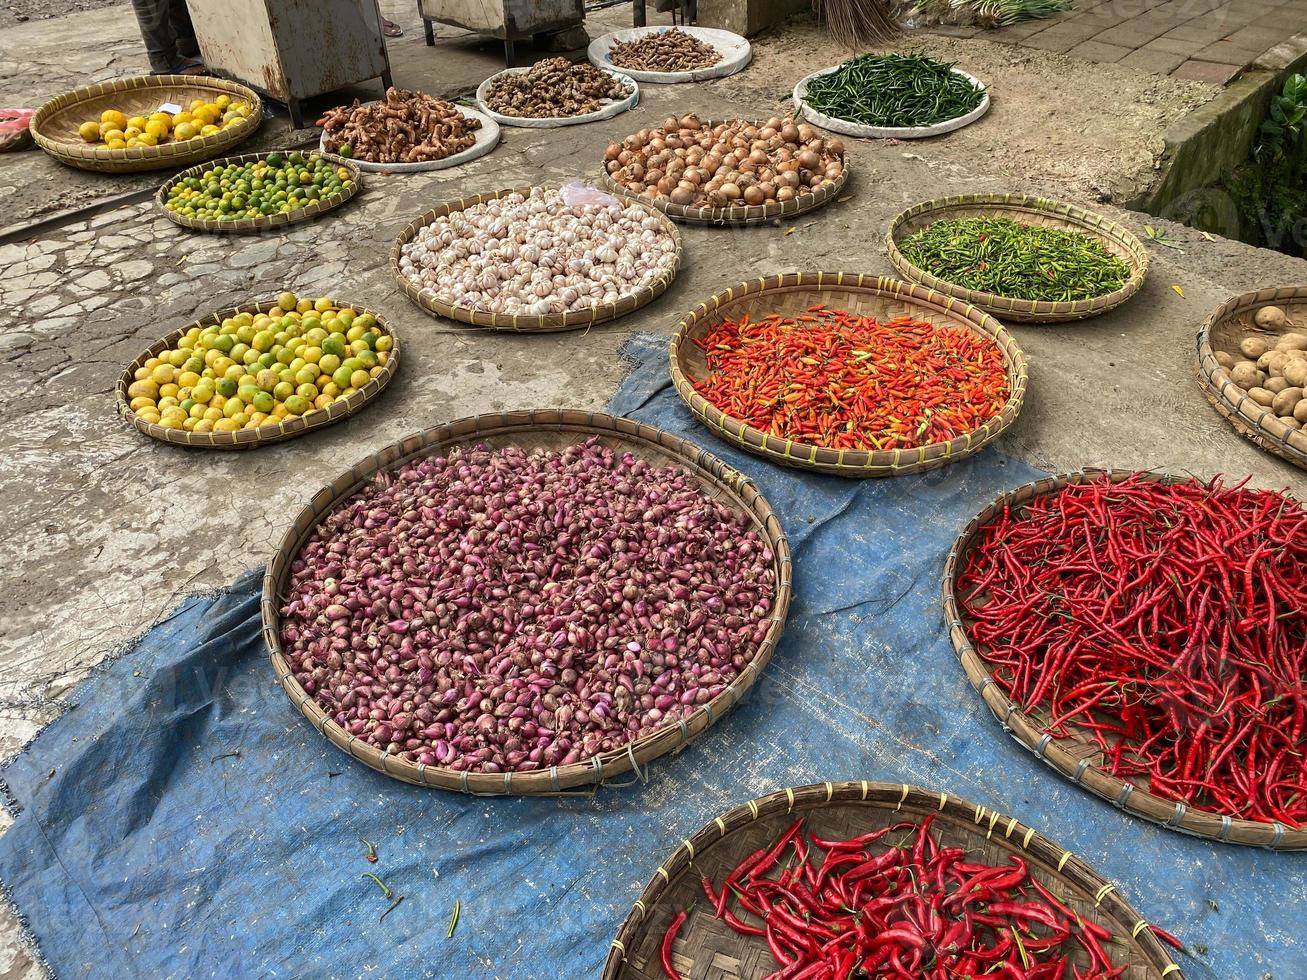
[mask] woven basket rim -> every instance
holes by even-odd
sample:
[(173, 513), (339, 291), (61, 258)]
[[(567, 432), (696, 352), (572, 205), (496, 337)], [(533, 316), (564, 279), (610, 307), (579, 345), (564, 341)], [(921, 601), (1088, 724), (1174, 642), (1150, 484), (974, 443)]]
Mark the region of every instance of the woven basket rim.
[[(669, 344), (670, 373), (677, 392), (690, 411), (716, 435), (754, 453), (786, 465), (855, 477), (905, 474), (970, 456), (991, 442), (1015, 422), (1024, 400), (1029, 375), (1024, 354), (1014, 337), (998, 321), (980, 309), (919, 285), (860, 273), (828, 272), (797, 272), (744, 282), (714, 295), (687, 314), (676, 327)], [(932, 443), (912, 449), (876, 450), (837, 450), (771, 435), (721, 411), (696, 390), (681, 365), (681, 347), (690, 342), (690, 333), (698, 323), (741, 301), (769, 293), (802, 291), (821, 292), (829, 290), (850, 290), (894, 298), (913, 308), (935, 307), (932, 311), (948, 317), (953, 324), (995, 341), (1003, 355), (1011, 391), (1003, 410), (979, 429), (944, 443)]]
[[(1217, 362), (1211, 340), (1211, 332), (1218, 325), (1235, 316), (1265, 306), (1287, 301), (1307, 304), (1307, 285), (1274, 287), (1241, 293), (1227, 300), (1206, 318), (1197, 335), (1198, 384), (1210, 403), (1229, 421), (1236, 432), (1263, 449), (1303, 469), (1307, 469), (1307, 431), (1289, 429), (1278, 422), (1270, 409), (1255, 402), (1232, 381), (1228, 371)], [(1295, 332), (1307, 332), (1307, 325), (1296, 328)], [(1275, 428), (1283, 428), (1283, 433), (1276, 433)]]
[(417, 217), (401, 230), (390, 249), (389, 266), (392, 279), (411, 301), (429, 314), (491, 329), (530, 333), (545, 333), (583, 328), (614, 320), (646, 305), (666, 291), (678, 273), (683, 255), (683, 242), (679, 230), (672, 221), (647, 203), (627, 198), (618, 198), (623, 205), (636, 204), (663, 223), (663, 230), (676, 243), (675, 260), (670, 270), (652, 283), (622, 297), (615, 303), (600, 304), (587, 310), (569, 311), (559, 314), (496, 314), (448, 304), (414, 283), (401, 270), (402, 249), (426, 226), (439, 217), (514, 193), (529, 194), (535, 187), (527, 185), (501, 189), (445, 202)]
[[(842, 159), (842, 173), (830, 183), (798, 194), (792, 201), (772, 204), (722, 208), (707, 208), (673, 204), (668, 199), (637, 196), (615, 181), (601, 165), (599, 172), (600, 179), (606, 191), (658, 210), (674, 220), (692, 224), (715, 226), (754, 226), (796, 216), (823, 206), (838, 197), (847, 183), (851, 169), (847, 147)], [(701, 125), (710, 127), (725, 122), (740, 121), (755, 125), (765, 121), (738, 119), (724, 120), (710, 119), (701, 121)]]
[(1052, 768), (1119, 809), (1172, 830), (1220, 842), (1264, 847), (1274, 850), (1307, 850), (1307, 830), (1294, 830), (1276, 822), (1263, 822), (1228, 816), (1161, 797), (1132, 782), (1128, 784), (1088, 761), (1097, 751), (1081, 760), (1065, 749), (1068, 739), (1057, 740), (1043, 734), (1043, 727), (1000, 689), (982, 656), (968, 637), (956, 595), (957, 580), (980, 531), (1009, 508), (1018, 510), (1031, 500), (1104, 476), (1116, 483), (1133, 476), (1164, 483), (1188, 482), (1192, 477), (1156, 471), (1087, 468), (1077, 471), (1053, 475), (1023, 485), (997, 497), (968, 522), (956, 538), (946, 560), (942, 577), (943, 614), (951, 641), (971, 685), (1008, 733)]
[[(29, 128), (38, 146), (57, 160), (76, 167), (101, 169), (107, 172), (131, 172), (135, 170), (160, 168), (181, 163), (185, 164), (209, 157), (244, 140), (262, 123), (263, 99), (251, 88), (225, 79), (207, 76), (171, 75), (150, 75), (130, 77), (73, 89), (46, 101), (31, 118)], [(153, 88), (165, 91), (171, 88), (204, 88), (239, 97), (251, 106), (251, 114), (240, 123), (211, 136), (198, 136), (183, 143), (170, 142), (150, 147), (132, 147), (119, 149), (55, 139), (42, 133), (41, 126), (55, 113), (75, 104), (114, 94)]]
[[(958, 195), (921, 202), (899, 213), (891, 222), (885, 238), (886, 250), (893, 265), (908, 278), (982, 308), (1001, 318), (1021, 322), (1062, 322), (1095, 316), (1121, 305), (1139, 290), (1148, 274), (1149, 256), (1141, 241), (1121, 223), (1079, 206), (1049, 198), (1025, 194), (987, 194)], [(1017, 299), (979, 290), (971, 290), (937, 277), (915, 265), (902, 254), (898, 244), (906, 224), (923, 215), (933, 215), (935, 220), (946, 218), (950, 212), (977, 208), (1008, 209), (1051, 216), (1094, 238), (1109, 241), (1126, 251), (1130, 275), (1123, 288), (1086, 300), (1060, 301), (1034, 301)]]
[[(1039, 867), (1042, 879), (1062, 879), (1083, 894), (1099, 896), (1096, 906), (1122, 928), (1122, 933), (1134, 932), (1131, 939), (1162, 977), (1182, 978), (1184, 974), (1135, 908), (1091, 866), (1030, 826), (994, 810), (942, 791), (929, 790), (906, 783), (846, 780), (791, 787), (762, 796), (735, 807), (704, 824), (662, 861), (610, 944), (601, 980), (619, 980), (628, 951), (634, 950), (644, 926), (658, 917), (660, 904), (686, 870), (698, 875), (694, 862), (714, 846), (761, 819), (851, 805), (916, 814), (944, 814), (982, 839), (996, 841), (1013, 852), (1023, 854), (1031, 864)], [(741, 944), (757, 942), (752, 937), (738, 936)]]
[[(282, 538), (264, 576), (261, 604), (263, 639), (277, 678), (300, 712), (337, 747), (376, 771), (415, 785), (486, 796), (557, 795), (581, 788), (591, 790), (631, 771), (644, 781), (641, 765), (667, 753), (678, 752), (724, 716), (751, 689), (771, 659), (782, 634), (792, 592), (792, 567), (789, 543), (776, 514), (751, 480), (688, 440), (632, 419), (583, 410), (551, 408), (499, 412), (468, 417), (416, 432), (365, 457), (313, 494)], [(344, 732), (299, 685), (281, 649), (279, 600), (290, 565), (321, 518), (362, 487), (373, 474), (458, 446), (493, 439), (510, 439), (529, 433), (567, 433), (583, 439), (594, 436), (648, 450), (675, 461), (702, 485), (711, 486), (729, 506), (749, 517), (772, 551), (777, 586), (767, 633), (741, 674), (716, 697), (679, 722), (666, 724), (620, 749), (597, 755), (583, 762), (536, 771), (497, 774), (460, 772), (443, 766), (417, 764), (383, 752)]]
[[(316, 219), (325, 213), (345, 204), (362, 190), (363, 178), (360, 169), (342, 158), (340, 162), (328, 161), (349, 170), (352, 182), (351, 186), (326, 199), (319, 199), (285, 214), (268, 215), (252, 219), (236, 219), (225, 221), (196, 218), (175, 213), (166, 207), (169, 191), (184, 179), (200, 175), (207, 170), (217, 167), (242, 164), (262, 160), (272, 153), (306, 152), (292, 148), (234, 155), (210, 160), (195, 165), (174, 175), (158, 188), (154, 196), (155, 208), (175, 224), (195, 230), (213, 233), (237, 233), (256, 232)], [(310, 150), (306, 153), (325, 157), (316, 150)]]
[(115, 399), (120, 416), (137, 430), (154, 439), (175, 445), (211, 449), (246, 449), (299, 436), (352, 416), (382, 393), (398, 369), (401, 341), (383, 315), (367, 307), (334, 299), (359, 312), (373, 315), (381, 331), (392, 338), (392, 348), (381, 372), (353, 395), (339, 399), (326, 409), (314, 409), (290, 420), (232, 432), (195, 433), (180, 429), (171, 429), (141, 420), (131, 409), (127, 391), (134, 378), (135, 371), (161, 350), (171, 346), (193, 327), (203, 328), (238, 314), (266, 312), (277, 305), (277, 296), (213, 312), (173, 331), (156, 341), (128, 365), (115, 384)]

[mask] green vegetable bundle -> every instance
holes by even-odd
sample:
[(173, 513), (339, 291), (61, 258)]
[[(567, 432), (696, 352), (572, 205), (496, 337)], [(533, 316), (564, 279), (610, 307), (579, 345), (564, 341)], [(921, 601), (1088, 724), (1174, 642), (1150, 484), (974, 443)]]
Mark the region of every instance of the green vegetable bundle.
[(1130, 277), (1129, 267), (1094, 239), (1073, 231), (1023, 224), (1007, 218), (972, 217), (937, 221), (903, 241), (899, 247), (902, 255), (919, 268), (946, 282), (971, 290), (988, 292), (1008, 298), (1036, 301), (1069, 301), (1095, 298), (1123, 288)]
[(809, 80), (804, 101), (813, 109), (827, 116), (869, 126), (888, 127), (924, 127), (956, 118), (977, 109), (984, 97), (984, 88), (952, 70), (954, 66), (923, 55), (867, 54), (846, 61), (833, 72)]

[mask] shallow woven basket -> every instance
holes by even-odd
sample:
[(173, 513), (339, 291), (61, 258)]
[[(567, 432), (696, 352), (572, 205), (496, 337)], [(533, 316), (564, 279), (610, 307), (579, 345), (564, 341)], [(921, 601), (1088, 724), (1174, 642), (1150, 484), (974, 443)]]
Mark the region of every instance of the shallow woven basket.
[[(1123, 225), (1074, 205), (1028, 195), (1012, 194), (975, 194), (925, 201), (895, 216), (886, 237), (886, 249), (893, 266), (910, 279), (977, 306), (1007, 322), (1056, 323), (1093, 317), (1119, 306), (1136, 293), (1145, 279), (1150, 258), (1140, 240)], [(1051, 302), (1016, 299), (982, 291), (970, 290), (938, 278), (909, 262), (899, 249), (899, 242), (939, 220), (968, 217), (1009, 218), (1021, 223), (1074, 231), (1096, 240), (1127, 265), (1131, 273), (1124, 287), (1111, 293), (1085, 300)]]
[[(1302, 468), (1307, 469), (1307, 431), (1291, 429), (1279, 420), (1270, 409), (1255, 402), (1231, 380), (1229, 372), (1215, 360), (1215, 351), (1225, 351), (1240, 360), (1239, 343), (1249, 336), (1261, 337), (1273, 342), (1279, 334), (1291, 332), (1307, 333), (1307, 286), (1268, 288), (1235, 296), (1211, 314), (1200, 329), (1197, 340), (1198, 380), (1204, 394), (1216, 409), (1229, 420), (1237, 432), (1268, 451)], [(1279, 332), (1263, 329), (1255, 324), (1254, 315), (1261, 308), (1269, 305), (1280, 306), (1296, 326)]]
[(349, 417), (379, 395), (394, 375), (399, 365), (400, 341), (381, 314), (360, 306), (351, 306), (357, 313), (370, 313), (376, 318), (378, 329), (392, 337), (393, 345), (387, 362), (380, 373), (352, 395), (338, 399), (325, 409), (318, 409), (272, 424), (230, 432), (197, 433), (168, 428), (141, 420), (131, 409), (127, 392), (136, 371), (145, 361), (172, 346), (193, 327), (203, 328), (238, 314), (267, 312), (278, 305), (275, 298), (213, 313), (174, 331), (152, 345), (128, 366), (117, 382), (115, 393), (119, 413), (128, 422), (147, 436), (173, 444), (209, 449), (246, 449), (299, 436)]
[[(1028, 381), (1023, 351), (1002, 325), (982, 311), (916, 284), (855, 273), (801, 272), (747, 282), (713, 296), (682, 320), (669, 342), (670, 370), (676, 390), (695, 416), (719, 437), (782, 465), (851, 477), (897, 476), (931, 469), (974, 454), (1013, 424), (1020, 410)], [(720, 411), (695, 389), (691, 380), (701, 380), (709, 374), (703, 351), (694, 342), (723, 320), (747, 314), (755, 321), (770, 314), (803, 314), (816, 303), (883, 320), (904, 314), (941, 326), (965, 328), (996, 341), (1002, 352), (1012, 393), (1003, 410), (979, 429), (950, 441), (909, 449), (865, 451), (829, 449), (768, 434)]]
[[(789, 545), (777, 517), (752, 481), (688, 441), (630, 419), (568, 408), (506, 412), (470, 417), (418, 432), (367, 457), (316, 493), (285, 534), (265, 574), (261, 605), (264, 637), (278, 680), (304, 716), (338, 748), (374, 769), (407, 783), (480, 795), (548, 794), (597, 785), (633, 770), (662, 755), (680, 751), (743, 698), (765, 668), (780, 639), (791, 596), (792, 575)], [(777, 590), (766, 634), (755, 655), (733, 683), (685, 719), (655, 730), (622, 748), (578, 763), (534, 772), (474, 773), (414, 763), (381, 751), (347, 733), (327, 716), (296, 680), (282, 651), (280, 640), (280, 611), (292, 563), (320, 521), (381, 471), (392, 470), (412, 460), (478, 444), (555, 450), (594, 437), (656, 465), (675, 465), (691, 473), (706, 494), (747, 515), (773, 552)]]
[(290, 212), (263, 216), (252, 219), (238, 219), (222, 221), (198, 218), (175, 213), (166, 207), (169, 193), (177, 183), (190, 177), (196, 177), (213, 168), (230, 165), (240, 165), (265, 159), (272, 152), (290, 153), (295, 151), (286, 150), (246, 154), (205, 162), (178, 173), (162, 185), (156, 193), (155, 202), (160, 212), (174, 223), (198, 231), (221, 233), (238, 233), (257, 232), (315, 219), (325, 213), (346, 203), (362, 189), (362, 175), (359, 168), (343, 158), (332, 162), (348, 169), (353, 184), (332, 197), (313, 201)]
[[(1041, 707), (1028, 714), (1012, 701), (995, 681), (984, 658), (969, 639), (956, 596), (957, 583), (983, 527), (1001, 518), (1008, 508), (1015, 515), (1036, 498), (1106, 474), (1115, 483), (1134, 475), (1134, 471), (1087, 469), (1081, 472), (1052, 476), (1018, 488), (996, 499), (966, 525), (950, 550), (943, 572), (943, 610), (950, 638), (970, 682), (1000, 722), (1003, 729), (1042, 760), (1075, 783), (1129, 813), (1188, 834), (1224, 842), (1287, 850), (1307, 849), (1307, 830), (1294, 830), (1283, 825), (1226, 816), (1152, 794), (1145, 780), (1126, 782), (1097, 767), (1102, 753), (1086, 731), (1079, 730), (1073, 721), (1066, 724), (1074, 733), (1071, 738), (1055, 739), (1043, 730), (1052, 717)], [(1190, 478), (1157, 473), (1142, 473), (1145, 478), (1166, 483), (1183, 482)]]
[(674, 279), (681, 263), (682, 241), (676, 226), (645, 202), (623, 199), (623, 203), (635, 203), (662, 221), (664, 232), (672, 237), (676, 245), (675, 261), (670, 271), (651, 284), (620, 298), (616, 303), (602, 304), (587, 310), (548, 314), (496, 314), (446, 303), (430, 291), (422, 289), (404, 275), (400, 268), (403, 247), (411, 241), (421, 229), (437, 218), (514, 193), (529, 194), (532, 187), (517, 187), (479, 194), (441, 205), (417, 218), (401, 231), (390, 251), (390, 270), (395, 283), (414, 303), (430, 314), (497, 330), (538, 333), (570, 330), (611, 321), (646, 305), (663, 293)]
[[(60, 162), (80, 169), (112, 173), (124, 173), (190, 165), (212, 157), (244, 140), (256, 130), (262, 119), (262, 101), (252, 89), (224, 79), (181, 75), (162, 75), (125, 78), (73, 90), (45, 103), (34, 115), (29, 126), (38, 146)], [(152, 147), (109, 148), (84, 142), (77, 133), (82, 121), (99, 121), (101, 112), (113, 107), (128, 115), (149, 114), (166, 102), (185, 106), (198, 97), (209, 100), (223, 94), (249, 103), (252, 113), (240, 123), (211, 136), (199, 136), (183, 142), (168, 142)]]
[[(835, 180), (816, 189), (803, 192), (790, 201), (751, 206), (747, 205), (725, 208), (694, 207), (674, 204), (664, 197), (635, 196), (623, 185), (612, 179), (604, 167), (600, 166), (600, 179), (604, 188), (610, 192), (655, 208), (675, 220), (689, 224), (713, 226), (748, 226), (766, 224), (792, 217), (825, 205), (840, 195), (847, 182), (850, 170), (848, 153), (846, 149), (841, 174)], [(725, 120), (708, 120), (701, 123), (710, 128)]]
[[(944, 847), (964, 847), (972, 861), (1005, 864), (1013, 854), (1021, 858), (1044, 886), (1081, 916), (1110, 930), (1118, 940), (1104, 946), (1127, 980), (1184, 977), (1137, 911), (1105, 879), (1071, 853), (1013, 818), (953, 796), (908, 785), (848, 780), (803, 786), (769, 794), (721, 815), (681, 844), (659, 867), (611, 944), (602, 975), (604, 980), (664, 980), (658, 950), (671, 919), (679, 910), (692, 909), (672, 947), (672, 963), (685, 978), (757, 978), (778, 968), (762, 938), (738, 934), (712, 913), (699, 882), (703, 875), (718, 883), (750, 853), (775, 841), (798, 816), (805, 817), (805, 832), (827, 839), (845, 839), (908, 819), (920, 820), (934, 813), (931, 832)], [(1088, 966), (1088, 956), (1078, 949), (1073, 961), (1083, 969)]]

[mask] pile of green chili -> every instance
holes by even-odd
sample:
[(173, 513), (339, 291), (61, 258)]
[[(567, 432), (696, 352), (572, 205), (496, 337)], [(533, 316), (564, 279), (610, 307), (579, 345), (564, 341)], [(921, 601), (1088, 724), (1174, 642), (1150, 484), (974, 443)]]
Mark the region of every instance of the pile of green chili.
[(901, 242), (900, 251), (909, 262), (940, 279), (963, 288), (993, 293), (1004, 297), (1034, 301), (1064, 301), (1088, 299), (1108, 294), (1122, 288), (1131, 276), (1129, 267), (1094, 239), (1073, 231), (1023, 224), (1007, 218), (971, 217), (938, 221)]
[(864, 125), (886, 127), (923, 127), (962, 116), (978, 107), (984, 98), (984, 89), (953, 70), (953, 66), (919, 54), (867, 54), (846, 61), (833, 72), (809, 80), (804, 101), (813, 109), (827, 116)]

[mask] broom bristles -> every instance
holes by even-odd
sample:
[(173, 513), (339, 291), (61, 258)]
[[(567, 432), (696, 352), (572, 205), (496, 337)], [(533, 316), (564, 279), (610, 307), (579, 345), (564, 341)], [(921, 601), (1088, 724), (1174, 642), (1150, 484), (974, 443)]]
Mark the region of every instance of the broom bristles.
[(872, 43), (888, 41), (898, 36), (902, 29), (891, 16), (884, 0), (813, 0), (813, 8), (818, 20), (837, 42), (852, 47), (862, 47)]

